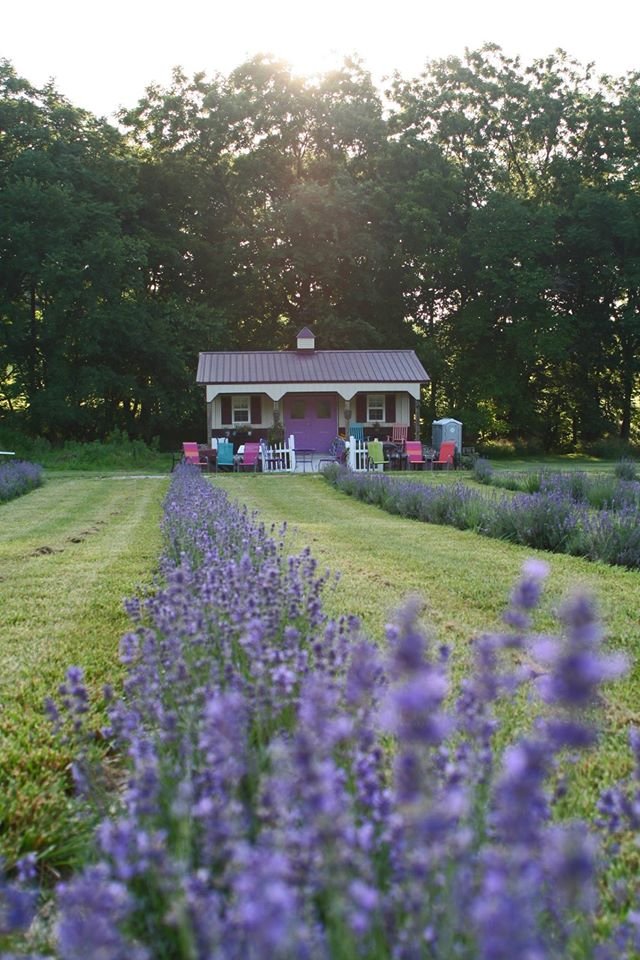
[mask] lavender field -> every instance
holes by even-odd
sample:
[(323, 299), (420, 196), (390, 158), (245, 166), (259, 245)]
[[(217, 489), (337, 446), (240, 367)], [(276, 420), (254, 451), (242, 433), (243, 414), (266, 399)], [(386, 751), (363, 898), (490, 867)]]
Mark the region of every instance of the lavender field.
[[(452, 683), (449, 650), (424, 632), (418, 600), (408, 600), (388, 628), (384, 648), (370, 643), (353, 617), (328, 621), (322, 599), (328, 585), (309, 550), (288, 556), (283, 531), (264, 527), (188, 467), (176, 473), (165, 504), (163, 584), (150, 598), (128, 603), (133, 626), (120, 645), (127, 676), (121, 694), (108, 689), (109, 739), (127, 761), (127, 778), (119, 791), (108, 790), (92, 732), (84, 727), (89, 703), (81, 670), (74, 667), (47, 709), (61, 739), (76, 743), (73, 775), (79, 794), (102, 808), (89, 864), (58, 885), (50, 937), (30, 956), (70, 958), (401, 958), (631, 958), (640, 950), (635, 878), (617, 872), (616, 914), (603, 919), (599, 903), (607, 861), (621, 840), (640, 828), (640, 737), (633, 733), (629, 749), (637, 778), (608, 787), (599, 804), (598, 823), (556, 817), (557, 804), (566, 803), (565, 765), (591, 749), (598, 736), (597, 699), (601, 685), (625, 673), (626, 658), (605, 652), (593, 600), (580, 593), (565, 601), (555, 630), (538, 634), (535, 617), (549, 571), (541, 559), (526, 561), (499, 628), (474, 638), (473, 668), (460, 683)], [(17, 881), (4, 885), (3, 927), (26, 927), (37, 905), (32, 858), (25, 857)], [(523, 735), (501, 745), (501, 703), (521, 697), (531, 718)]]

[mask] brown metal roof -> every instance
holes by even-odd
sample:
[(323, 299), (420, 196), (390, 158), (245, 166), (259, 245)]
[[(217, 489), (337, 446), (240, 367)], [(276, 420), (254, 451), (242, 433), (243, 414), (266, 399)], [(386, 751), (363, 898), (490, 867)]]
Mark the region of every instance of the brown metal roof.
[(293, 351), (205, 352), (199, 354), (197, 382), (201, 384), (366, 382), (427, 382), (430, 378), (413, 350), (317, 350), (304, 353)]

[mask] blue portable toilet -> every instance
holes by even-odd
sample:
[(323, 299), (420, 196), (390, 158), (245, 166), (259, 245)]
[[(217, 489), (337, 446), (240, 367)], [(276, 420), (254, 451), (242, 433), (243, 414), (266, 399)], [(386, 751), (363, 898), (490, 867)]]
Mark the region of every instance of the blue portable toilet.
[(452, 418), (444, 418), (432, 422), (432, 446), (438, 452), (443, 441), (455, 441), (457, 454), (460, 455), (462, 451), (462, 423)]

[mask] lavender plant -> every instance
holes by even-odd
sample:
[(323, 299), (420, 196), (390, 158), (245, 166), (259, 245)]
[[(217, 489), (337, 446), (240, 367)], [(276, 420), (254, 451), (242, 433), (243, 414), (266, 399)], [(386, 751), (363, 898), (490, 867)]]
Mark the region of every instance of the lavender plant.
[[(61, 959), (282, 960), (392, 960), (529, 958), (632, 958), (634, 947), (634, 911), (609, 944), (593, 942), (599, 865), (596, 832), (586, 823), (555, 823), (553, 782), (567, 749), (587, 750), (598, 735), (590, 719), (600, 685), (624, 671), (624, 661), (604, 654), (594, 604), (580, 596), (567, 603), (558, 636), (541, 638), (534, 632), (534, 617), (547, 573), (546, 564), (530, 560), (511, 594), (502, 631), (475, 639), (475, 666), (456, 692), (448, 677), (449, 652), (422, 630), (419, 599), (407, 600), (387, 629), (388, 653), (381, 652), (361, 636), (357, 621), (326, 622), (320, 598), (327, 578), (318, 576), (310, 554), (286, 558), (283, 544), (187, 466), (177, 471), (166, 503), (164, 585), (149, 600), (128, 605), (135, 624), (121, 645), (128, 676), (121, 699), (109, 696), (110, 734), (128, 760), (128, 782), (97, 829), (94, 862), (58, 888), (55, 956)], [(530, 729), (500, 755), (496, 747), (501, 701), (526, 686), (532, 698)], [(66, 730), (82, 740), (86, 701), (80, 673), (71, 670), (54, 715), (71, 711)], [(628, 787), (603, 799), (603, 811), (638, 829), (632, 790)]]
[(42, 469), (40, 465), (25, 461), (19, 460), (18, 461), (0, 464), (0, 503), (10, 500), (29, 492), (42, 484)]

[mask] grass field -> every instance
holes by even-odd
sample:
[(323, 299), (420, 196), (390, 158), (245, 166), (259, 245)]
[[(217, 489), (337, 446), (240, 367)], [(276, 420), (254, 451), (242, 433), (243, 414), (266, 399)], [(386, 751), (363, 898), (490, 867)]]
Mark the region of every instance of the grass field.
[(169, 480), (118, 480), (100, 474), (78, 475), (50, 474), (42, 488), (0, 507), (0, 809), (1, 852), (10, 864), (18, 854), (34, 849), (53, 867), (62, 867), (73, 859), (75, 848), (82, 840), (71, 825), (69, 759), (54, 746), (43, 706), (45, 698), (56, 691), (69, 664), (84, 667), (90, 687), (97, 692), (105, 682), (119, 679), (118, 644), (129, 623), (121, 601), (151, 582), (159, 553), (161, 501)]
[[(3, 854), (11, 861), (19, 853), (35, 847), (54, 868), (72, 861), (76, 840), (70, 831), (68, 759), (53, 748), (41, 707), (45, 696), (55, 690), (69, 664), (83, 665), (92, 689), (119, 678), (118, 640), (128, 627), (121, 600), (150, 584), (160, 548), (159, 513), (168, 478), (117, 479), (116, 474), (50, 474), (43, 488), (0, 508), (0, 691), (3, 744), (1, 768)], [(320, 476), (270, 476), (250, 475), (219, 475), (210, 479), (269, 524), (288, 522), (291, 553), (309, 545), (320, 566), (342, 574), (336, 586), (324, 599), (329, 614), (358, 614), (367, 633), (382, 643), (388, 615), (408, 593), (419, 593), (425, 600), (425, 618), (439, 640), (452, 645), (457, 676), (470, 665), (471, 638), (479, 631), (497, 626), (511, 586), (531, 550), (490, 540), (466, 532), (404, 520), (335, 492)], [(626, 773), (631, 762), (625, 739), (629, 725), (640, 724), (639, 616), (640, 608), (639, 574), (563, 556), (544, 554), (552, 572), (539, 626), (549, 628), (554, 610), (567, 592), (580, 584), (597, 595), (611, 648), (626, 650), (634, 662), (629, 676), (615, 686), (605, 706), (605, 731), (600, 748), (574, 771), (575, 787), (568, 809), (579, 816), (592, 816), (595, 799), (601, 787)], [(519, 701), (512, 705), (507, 728), (512, 731), (527, 721), (527, 702)]]

